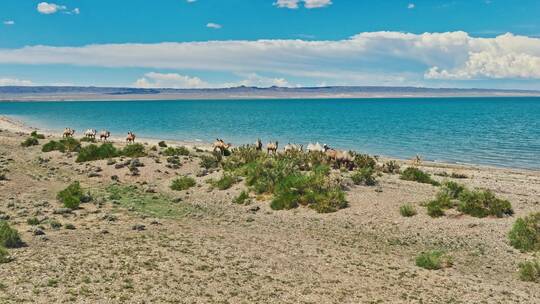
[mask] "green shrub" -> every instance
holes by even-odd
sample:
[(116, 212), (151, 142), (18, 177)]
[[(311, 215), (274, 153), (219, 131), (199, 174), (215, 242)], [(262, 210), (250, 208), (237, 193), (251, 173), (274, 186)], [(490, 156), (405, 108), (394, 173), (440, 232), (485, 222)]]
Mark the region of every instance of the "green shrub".
[(65, 138), (58, 141), (53, 140), (44, 145), (43, 144), (42, 151), (45, 152), (57, 151), (64, 152), (77, 152), (81, 149), (81, 145), (79, 141), (77, 139), (73, 138), (69, 137), (71, 138)]
[(497, 198), (490, 190), (477, 190), (473, 191), (467, 190), (463, 190), (459, 196), (460, 202), (458, 206), (459, 211), (474, 217), (481, 217), (491, 216), (502, 217), (506, 215), (513, 215), (513, 210), (509, 201)]
[(540, 282), (540, 261), (529, 261), (523, 262), (519, 264), (519, 276), (522, 281), (531, 282)]
[(357, 170), (351, 175), (351, 179), (353, 180), (354, 184), (359, 185), (373, 186), (377, 183), (376, 179), (374, 175), (375, 172), (373, 168), (369, 167), (365, 167)]
[(448, 267), (452, 265), (452, 259), (443, 252), (438, 250), (433, 250), (432, 251), (428, 251), (422, 253), (416, 257), (416, 266), (426, 269), (431, 270), (436, 270), (440, 269), (444, 267)]
[(375, 169), (376, 165), (377, 162), (375, 158), (367, 154), (357, 154), (355, 153), (353, 162), (357, 168), (368, 168)]
[(124, 147), (121, 151), (121, 155), (128, 157), (141, 157), (146, 156), (146, 154), (145, 149), (143, 145), (139, 143), (134, 143), (136, 144), (131, 144)]
[(163, 151), (163, 154), (167, 156), (188, 156), (190, 153), (188, 149), (182, 146), (177, 148), (169, 147)]
[(411, 217), (417, 214), (417, 212), (415, 208), (412, 204), (404, 204), (399, 208), (400, 214), (404, 217)]
[(249, 203), (249, 196), (248, 192), (244, 191), (242, 191), (238, 196), (233, 199), (233, 201), (236, 205), (237, 204), (245, 205)]
[(42, 152), (60, 151), (63, 152), (65, 151), (65, 146), (60, 143), (56, 141), (53, 140), (47, 143), (42, 146)]
[(84, 137), (80, 139), (80, 142), (88, 142), (95, 143), (96, 141), (96, 139), (92, 137)]
[(78, 208), (84, 195), (81, 186), (80, 188), (80, 183), (76, 181), (71, 184), (65, 189), (61, 191), (57, 194), (57, 199), (67, 208), (74, 209)]
[(7, 222), (2, 220), (0, 220), (0, 246), (7, 248), (16, 248), (22, 246), (22, 241), (17, 230), (13, 228), (11, 228)]
[(271, 209), (276, 210), (287, 210), (292, 209), (298, 207), (298, 200), (299, 198), (297, 194), (290, 192), (286, 192), (278, 194), (274, 197), (270, 205)]
[(186, 190), (196, 185), (196, 181), (193, 178), (185, 176), (176, 179), (172, 181), (172, 183), (170, 187), (171, 189), (177, 191), (181, 191)]
[(439, 183), (438, 182), (432, 179), (430, 175), (424, 172), (417, 168), (413, 167), (408, 167), (408, 168), (404, 170), (401, 174), (400, 178), (403, 180), (411, 181), (415, 181), (421, 183), (431, 184), (438, 187)]
[(34, 145), (39, 145), (39, 140), (33, 137), (29, 137), (21, 143), (21, 146), (25, 147), (36, 146)]
[(39, 218), (38, 220), (36, 217), (31, 217), (33, 218), (28, 218), (27, 220), (27, 224), (30, 225), (35, 226), (40, 224)]
[(396, 174), (400, 172), (400, 167), (398, 163), (396, 161), (393, 160), (385, 162), (382, 169), (383, 172), (392, 174)]
[(440, 217), (445, 215), (445, 213), (442, 204), (439, 200), (433, 200), (427, 203), (427, 214), (431, 217)]
[(165, 141), (160, 141), (159, 143), (158, 141), (158, 146), (163, 148), (167, 147), (167, 143), (166, 145)]
[(238, 178), (235, 176), (229, 174), (225, 174), (218, 180), (213, 182), (212, 185), (220, 190), (225, 190), (231, 188), (237, 181), (238, 183)]
[(38, 134), (37, 131), (32, 131), (30, 135), (32, 137), (38, 139), (45, 139), (45, 135), (41, 134)]
[(0, 264), (7, 263), (11, 261), (12, 261), (12, 259), (9, 255), (9, 253), (6, 249), (1, 246), (0, 247)]
[(105, 143), (99, 146), (92, 144), (85, 147), (81, 148), (77, 157), (76, 162), (85, 162), (105, 159), (120, 156), (121, 153), (110, 143)]
[(315, 210), (319, 213), (330, 213), (335, 212), (348, 206), (345, 196), (345, 194), (342, 190), (338, 188), (326, 190), (321, 193), (315, 193), (311, 194), (312, 199), (311, 200), (309, 207)]
[(540, 212), (536, 212), (538, 213), (533, 213), (523, 218), (518, 218), (514, 224), (509, 234), (510, 244), (517, 249), (524, 251), (540, 251)]
[(444, 182), (441, 189), (441, 193), (443, 193), (452, 199), (458, 199), (461, 193), (466, 190), (465, 186), (464, 186), (452, 181), (446, 181), (448, 182)]
[(222, 158), (220, 154), (216, 153), (211, 154), (213, 155), (202, 155), (200, 156), (201, 160), (200, 165), (202, 168), (209, 169), (218, 168)]

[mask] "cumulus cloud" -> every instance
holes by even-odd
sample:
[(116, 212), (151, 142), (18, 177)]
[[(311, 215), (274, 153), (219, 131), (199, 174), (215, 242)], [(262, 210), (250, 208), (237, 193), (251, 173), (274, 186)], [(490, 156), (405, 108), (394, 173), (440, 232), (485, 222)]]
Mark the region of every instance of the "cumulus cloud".
[[(116, 67), (213, 71), (248, 74), (252, 73), (278, 75), (285, 78), (296, 77), (310, 78), (319, 83), (328, 80), (339, 83), (363, 84), (374, 78), (389, 85), (393, 82), (449, 79), (497, 79), (504, 78), (527, 79), (540, 79), (540, 39), (510, 34), (501, 35), (493, 38), (474, 38), (466, 32), (452, 32), (414, 34), (397, 32), (371, 32), (361, 33), (348, 39), (334, 41), (302, 40), (288, 40), (220, 41), (144, 44), (100, 44), (76, 47), (32, 46), (16, 49), (0, 49), (0, 64), (61, 64), (83, 66)], [(146, 76), (147, 81), (156, 81)]]
[(208, 28), (217, 29), (221, 29), (222, 27), (222, 25), (215, 23), (211, 23), (213, 22), (209, 23), (206, 25)]
[(415, 8), (415, 4), (413, 3), (409, 3), (407, 7), (409, 9), (414, 9)]
[(273, 4), (276, 6), (282, 8), (295, 9), (299, 8), (300, 4), (304, 2), (304, 7), (309, 9), (316, 8), (320, 8), (328, 6), (332, 4), (332, 0), (278, 0)]
[(37, 11), (42, 14), (53, 14), (58, 12), (59, 11), (66, 10), (67, 8), (66, 6), (54, 4), (55, 3), (53, 3), (42, 2), (37, 5)]
[(11, 78), (0, 78), (0, 86), (30, 86), (34, 85), (32, 81), (27, 80), (23, 80)]

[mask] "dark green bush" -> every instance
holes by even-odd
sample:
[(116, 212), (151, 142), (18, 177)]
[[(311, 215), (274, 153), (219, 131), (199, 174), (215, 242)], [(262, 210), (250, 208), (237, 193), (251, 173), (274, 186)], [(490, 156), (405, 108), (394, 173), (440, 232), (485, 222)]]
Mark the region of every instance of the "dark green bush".
[(177, 191), (181, 191), (186, 190), (196, 185), (196, 181), (193, 178), (185, 176), (176, 179), (172, 181), (172, 183), (170, 187), (171, 189)]
[(143, 145), (139, 143), (134, 143), (136, 144), (131, 144), (124, 147), (121, 151), (121, 155), (128, 157), (141, 157), (146, 156), (146, 154), (145, 149)]
[(166, 141), (160, 141), (158, 144), (159, 147), (166, 148), (167, 146), (168, 145), (164, 142)]
[(44, 145), (43, 144), (42, 151), (45, 152), (57, 151), (64, 152), (77, 152), (81, 149), (81, 145), (80, 143), (77, 139), (73, 138), (69, 137), (71, 138), (65, 138), (58, 141), (51, 141)]
[(30, 135), (32, 137), (38, 139), (45, 139), (45, 135), (41, 134), (38, 134), (37, 131), (32, 131)]
[(177, 148), (169, 147), (163, 151), (163, 154), (167, 156), (188, 156), (190, 153), (188, 149), (182, 146)]
[(424, 172), (417, 168), (413, 167), (408, 167), (408, 168), (404, 170), (401, 174), (400, 178), (403, 180), (411, 181), (415, 181), (421, 183), (431, 184), (438, 187), (439, 183), (438, 182), (432, 179), (430, 175)]
[(34, 145), (39, 145), (39, 140), (33, 137), (29, 137), (21, 143), (21, 146), (25, 147), (36, 146)]
[(506, 215), (513, 215), (513, 210), (509, 201), (497, 198), (490, 190), (476, 190), (472, 191), (468, 190), (463, 190), (459, 196), (460, 202), (458, 206), (459, 211), (472, 216), (477, 217), (495, 216), (500, 218)]
[(248, 192), (244, 191), (242, 191), (238, 196), (233, 199), (233, 201), (236, 205), (237, 204), (245, 205), (249, 203), (249, 196)]
[(213, 182), (212, 185), (220, 190), (225, 190), (231, 188), (232, 186), (233, 185), (238, 182), (238, 177), (234, 176), (230, 174), (225, 174), (218, 180)]
[(510, 244), (517, 249), (524, 251), (540, 251), (540, 212), (536, 213), (533, 213), (523, 218), (518, 218), (514, 224), (509, 234)]
[(540, 282), (540, 261), (539, 261), (533, 260), (535, 261), (529, 261), (523, 262), (519, 264), (519, 276), (522, 281), (531, 282)]
[(99, 146), (92, 144), (85, 147), (81, 148), (77, 157), (76, 162), (83, 162), (99, 160), (120, 156), (121, 153), (110, 143), (105, 143)]
[(448, 267), (452, 265), (452, 259), (443, 252), (438, 250), (433, 250), (432, 251), (428, 251), (422, 253), (416, 257), (416, 266), (424, 268), (430, 270), (436, 270), (440, 269), (444, 267)]
[(351, 178), (356, 185), (362, 185), (371, 186), (376, 185), (377, 182), (375, 176), (374, 177), (375, 172), (373, 168), (369, 167), (365, 167), (357, 170), (351, 175)]
[(16, 248), (22, 246), (23, 243), (21, 239), (17, 230), (9, 226), (9, 225), (6, 221), (0, 220), (0, 246), (7, 248)]
[(80, 187), (80, 183), (76, 181), (71, 184), (65, 189), (61, 191), (57, 194), (57, 199), (67, 208), (74, 209), (78, 208), (84, 196), (82, 188)]
[(202, 155), (200, 156), (201, 160), (200, 165), (202, 168), (209, 169), (218, 168), (222, 158), (220, 154), (216, 153), (211, 154), (213, 155)]
[(368, 168), (375, 169), (377, 162), (377, 160), (373, 157), (367, 154), (359, 154), (353, 153), (354, 155), (354, 163), (357, 168)]
[(403, 204), (399, 209), (400, 214), (404, 217), (411, 217), (417, 214), (417, 212), (415, 208), (412, 204)]

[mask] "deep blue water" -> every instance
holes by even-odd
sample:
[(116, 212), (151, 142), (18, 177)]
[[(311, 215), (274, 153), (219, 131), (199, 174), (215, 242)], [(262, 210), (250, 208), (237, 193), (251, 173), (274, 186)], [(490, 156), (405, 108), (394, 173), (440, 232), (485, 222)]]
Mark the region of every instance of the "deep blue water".
[(218, 136), (234, 144), (253, 143), (259, 136), (265, 142), (277, 139), (281, 145), (291, 142), (304, 144), (318, 141), (341, 149), (352, 149), (368, 153), (403, 158), (412, 158), (417, 153), (430, 160), (540, 169), (540, 98), (406, 98), (402, 99), (270, 100), (140, 101), (0, 103), (0, 115), (7, 115), (29, 123), (33, 126), (51, 130), (61, 130), (68, 125), (80, 131), (87, 128), (108, 129), (115, 135), (122, 135), (131, 129), (140, 137), (195, 141), (212, 141)]

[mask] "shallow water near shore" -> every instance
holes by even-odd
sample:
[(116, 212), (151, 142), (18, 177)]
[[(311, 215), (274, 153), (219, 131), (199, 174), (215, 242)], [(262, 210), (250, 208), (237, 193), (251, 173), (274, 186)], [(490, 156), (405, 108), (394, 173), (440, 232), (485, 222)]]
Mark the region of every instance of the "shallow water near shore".
[(426, 159), (444, 162), (467, 163), (519, 168), (540, 169), (540, 98), (502, 98), (422, 98), (364, 99), (268, 100), (101, 101), (65, 102), (0, 102), (0, 114), (15, 118), (40, 129), (59, 131), (66, 127), (76, 128), (78, 136), (88, 128), (109, 129), (115, 136), (121, 136), (131, 129), (140, 137), (209, 142), (219, 137), (235, 144), (253, 143), (259, 136), (264, 142), (277, 139), (282, 147), (289, 142), (305, 144), (318, 141), (340, 149), (351, 149), (367, 153), (408, 159), (418, 153)]

